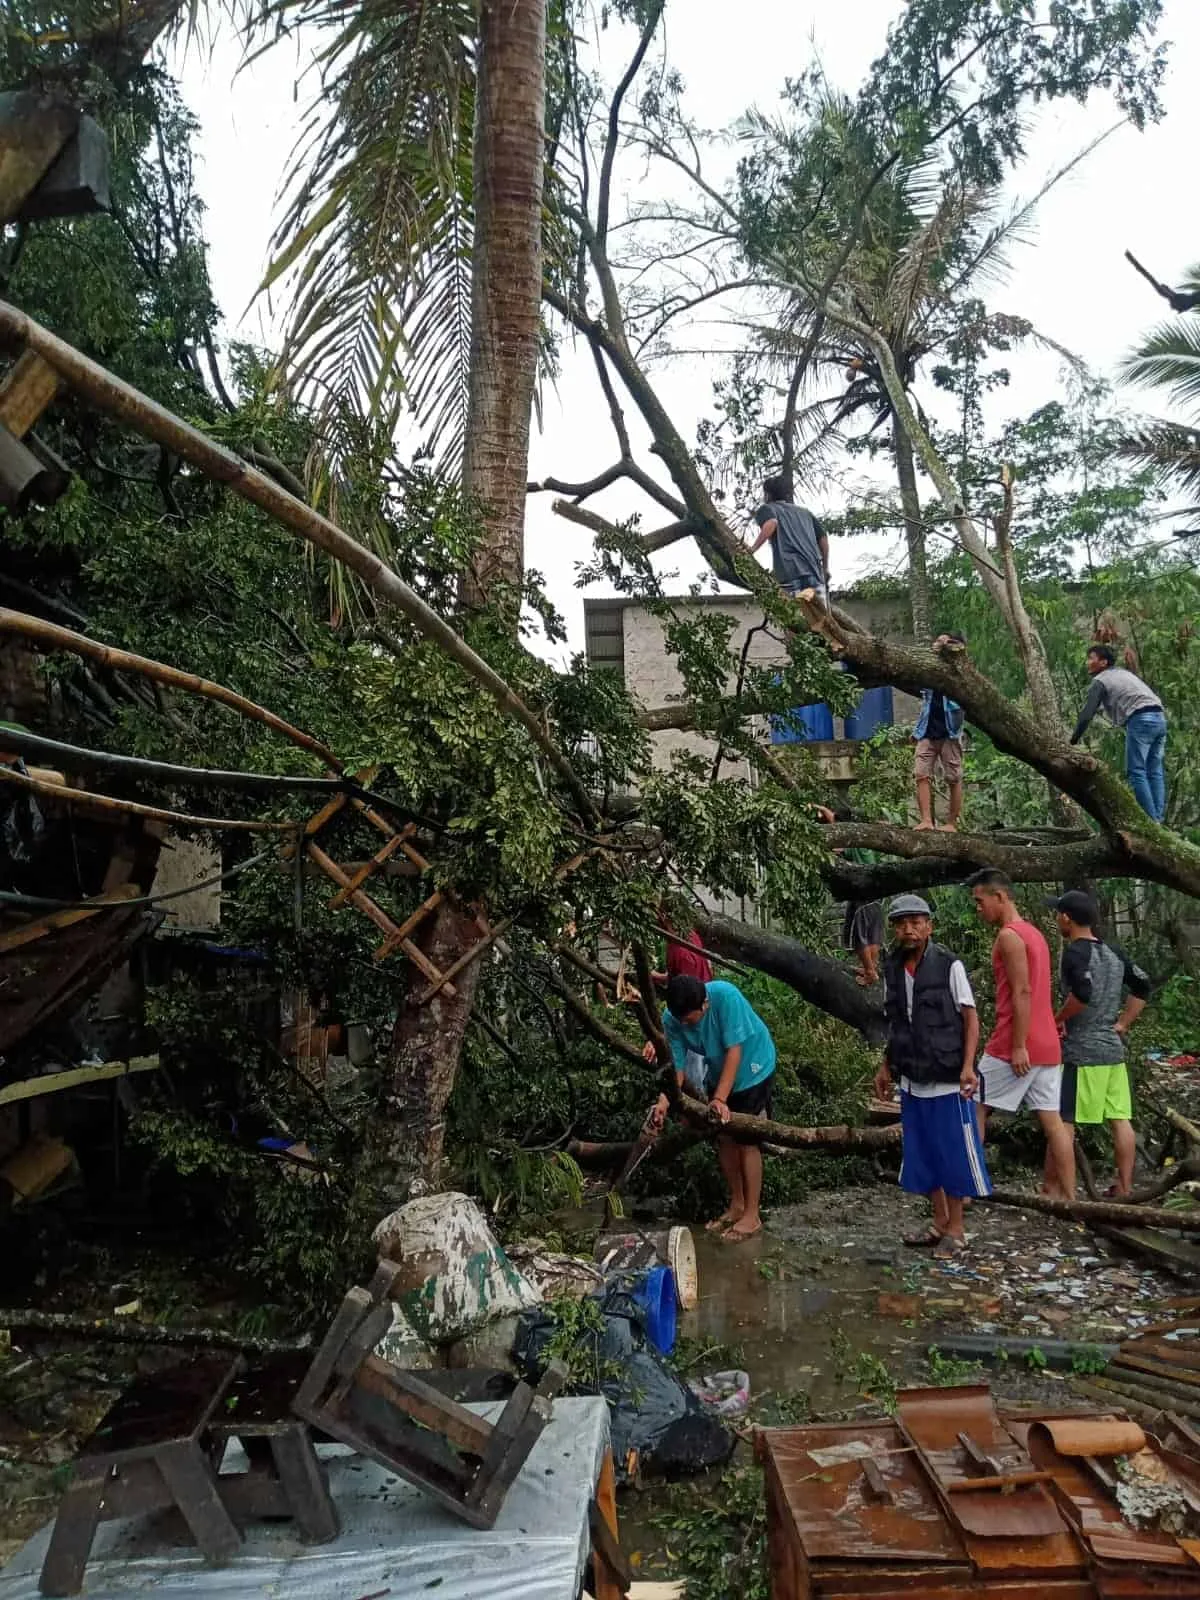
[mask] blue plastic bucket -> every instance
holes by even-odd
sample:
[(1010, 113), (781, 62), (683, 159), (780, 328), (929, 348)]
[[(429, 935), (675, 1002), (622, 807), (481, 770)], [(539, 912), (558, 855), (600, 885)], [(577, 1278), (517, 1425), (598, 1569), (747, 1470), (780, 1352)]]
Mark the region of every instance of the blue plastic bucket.
[(660, 1354), (667, 1355), (673, 1350), (676, 1341), (677, 1325), (677, 1297), (674, 1273), (668, 1266), (656, 1266), (648, 1269), (630, 1285), (631, 1296), (642, 1313), (648, 1340)]

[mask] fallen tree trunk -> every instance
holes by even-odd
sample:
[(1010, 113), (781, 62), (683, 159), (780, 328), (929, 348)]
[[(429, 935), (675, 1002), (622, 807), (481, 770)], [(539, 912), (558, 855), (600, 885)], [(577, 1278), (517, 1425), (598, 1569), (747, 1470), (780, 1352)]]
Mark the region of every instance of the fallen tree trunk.
[(816, 955), (796, 941), (740, 921), (714, 914), (697, 913), (693, 923), (706, 944), (720, 955), (742, 962), (786, 983), (808, 1001), (860, 1032), (869, 1044), (882, 1044), (888, 1029), (881, 1004), (855, 982), (849, 971), (836, 961)]
[(1068, 1220), (1157, 1228), (1200, 1235), (1200, 1207), (1173, 1210), (1115, 1201), (1066, 1201), (1044, 1195), (997, 1189), (991, 1195), (979, 1198), (978, 1203), (1030, 1209)]
[(707, 1105), (682, 1093), (678, 1100), (679, 1113), (691, 1127), (701, 1130), (710, 1138), (721, 1136), (732, 1137), (740, 1142), (779, 1147), (788, 1150), (831, 1150), (849, 1152), (878, 1150), (900, 1145), (901, 1133), (900, 1126), (865, 1126), (839, 1125), (820, 1127), (800, 1127), (740, 1113), (731, 1113), (728, 1123), (719, 1122), (711, 1116)]
[(311, 1335), (305, 1334), (288, 1339), (241, 1336), (226, 1328), (175, 1327), (139, 1322), (133, 1318), (91, 1317), (84, 1314), (48, 1312), (32, 1308), (0, 1308), (0, 1327), (17, 1332), (35, 1332), (49, 1336), (89, 1339), (97, 1342), (191, 1347), (202, 1346), (271, 1355), (301, 1352), (311, 1347)]

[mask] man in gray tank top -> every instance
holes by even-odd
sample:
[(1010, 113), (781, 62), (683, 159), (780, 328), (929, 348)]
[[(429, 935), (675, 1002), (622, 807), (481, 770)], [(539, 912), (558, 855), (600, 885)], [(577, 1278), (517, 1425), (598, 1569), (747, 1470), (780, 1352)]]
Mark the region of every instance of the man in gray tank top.
[(805, 508), (794, 504), (785, 479), (781, 476), (766, 478), (763, 484), (764, 503), (753, 513), (760, 532), (751, 549), (752, 555), (770, 540), (773, 569), (776, 580), (785, 591), (794, 596), (806, 589), (813, 589), (826, 605), (828, 598), (829, 543), (820, 522)]
[(1086, 1124), (1110, 1123), (1118, 1178), (1110, 1193), (1120, 1197), (1131, 1193), (1135, 1156), (1131, 1098), (1124, 1043), (1129, 1029), (1144, 1008), (1151, 991), (1149, 976), (1114, 946), (1101, 940), (1095, 932), (1099, 911), (1089, 896), (1079, 890), (1046, 901), (1053, 910), (1064, 942), (1061, 966), (1062, 1002), (1056, 1015), (1063, 1037), (1064, 1066), (1061, 1113), (1064, 1122)]

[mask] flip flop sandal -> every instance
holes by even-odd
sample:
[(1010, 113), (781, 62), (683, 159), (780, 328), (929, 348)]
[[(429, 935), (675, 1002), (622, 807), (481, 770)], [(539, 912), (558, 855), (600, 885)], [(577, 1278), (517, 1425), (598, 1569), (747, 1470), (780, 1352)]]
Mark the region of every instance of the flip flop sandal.
[(734, 1226), (719, 1235), (722, 1243), (736, 1245), (753, 1238), (762, 1232), (762, 1225), (761, 1223), (752, 1230), (740, 1231)]
[(724, 1233), (729, 1227), (733, 1226), (736, 1219), (724, 1217), (718, 1217), (705, 1224), (705, 1231), (709, 1233), (718, 1234)]
[(965, 1241), (952, 1235), (947, 1234), (942, 1236), (933, 1253), (934, 1259), (953, 1259), (967, 1252), (968, 1247)]
[(945, 1236), (938, 1230), (932, 1226), (924, 1232), (908, 1234), (902, 1237), (902, 1245), (912, 1248), (925, 1248), (934, 1249)]

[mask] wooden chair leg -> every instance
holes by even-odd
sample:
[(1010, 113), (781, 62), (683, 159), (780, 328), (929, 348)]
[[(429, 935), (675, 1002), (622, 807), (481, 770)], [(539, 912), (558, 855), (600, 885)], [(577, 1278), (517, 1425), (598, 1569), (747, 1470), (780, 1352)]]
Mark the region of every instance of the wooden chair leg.
[(338, 1517), (310, 1437), (303, 1425), (299, 1425), (271, 1437), (270, 1444), (277, 1474), (284, 1489), (293, 1519), (305, 1539), (313, 1543), (322, 1543), (334, 1539), (339, 1531)]
[(92, 1469), (74, 1480), (61, 1502), (41, 1571), (39, 1589), (44, 1596), (70, 1596), (78, 1594), (83, 1586), (84, 1573), (100, 1518), (105, 1490), (109, 1476), (108, 1469)]
[(213, 1563), (230, 1561), (242, 1547), (242, 1537), (220, 1497), (215, 1477), (199, 1444), (182, 1441), (160, 1446), (154, 1458), (175, 1502), (185, 1519), (200, 1550)]

